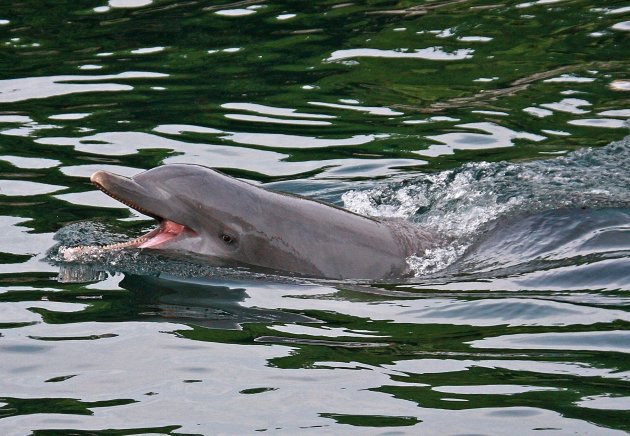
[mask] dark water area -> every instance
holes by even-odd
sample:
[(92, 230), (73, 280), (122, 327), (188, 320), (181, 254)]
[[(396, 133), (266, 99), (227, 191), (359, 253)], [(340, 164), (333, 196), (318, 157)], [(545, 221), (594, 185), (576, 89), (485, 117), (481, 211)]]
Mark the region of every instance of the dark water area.
[[(626, 434), (630, 429), (630, 50), (630, 6), (627, 1), (538, 0), (506, 2), (474, 0), (341, 2), (102, 0), (77, 2), (16, 1), (0, 6), (0, 435), (103, 434), (507, 434)], [(152, 221), (99, 192), (88, 179), (99, 168), (128, 176), (167, 163), (198, 163), (265, 187), (327, 201), (365, 215), (402, 218), (442, 236), (442, 242), (421, 257), (408, 258), (413, 276), (381, 282), (321, 280), (208, 264), (199, 259), (141, 250), (114, 251), (69, 262), (57, 253), (61, 246), (114, 243), (138, 236), (153, 226)]]

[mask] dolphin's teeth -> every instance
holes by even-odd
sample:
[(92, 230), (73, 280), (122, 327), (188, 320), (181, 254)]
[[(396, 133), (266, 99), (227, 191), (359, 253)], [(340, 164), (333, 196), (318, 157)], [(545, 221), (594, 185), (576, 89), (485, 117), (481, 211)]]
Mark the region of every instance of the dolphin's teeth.
[(130, 241), (124, 242), (114, 243), (101, 246), (91, 245), (83, 245), (75, 247), (69, 247), (64, 251), (69, 254), (74, 254), (96, 252), (100, 250), (105, 251), (121, 249), (129, 247), (135, 247), (142, 244), (150, 238), (144, 237), (140, 237)]

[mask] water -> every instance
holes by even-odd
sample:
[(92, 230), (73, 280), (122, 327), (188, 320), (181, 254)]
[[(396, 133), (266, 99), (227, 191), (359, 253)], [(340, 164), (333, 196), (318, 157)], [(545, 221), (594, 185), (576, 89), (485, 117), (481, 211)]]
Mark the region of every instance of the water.
[[(519, 2), (461, 1), (409, 2), (177, 2), (153, 0), (102, 0), (86, 2), (15, 2), (0, 8), (0, 430), (1, 434), (248, 434), (257, 431), (286, 434), (476, 434), (533, 433), (622, 434), (630, 430), (630, 313), (630, 172), (630, 60), (627, 54), (630, 11), (627, 2), (566, 0)], [(386, 283), (317, 281), (207, 265), (197, 260), (129, 251), (69, 263), (58, 260), (58, 246), (122, 241), (143, 233), (152, 223), (94, 189), (86, 179), (98, 168), (131, 175), (162, 163), (196, 162), (268, 187), (328, 201), (368, 215), (402, 217), (444, 235), (444, 242), (426, 257), (408, 259), (416, 276)]]

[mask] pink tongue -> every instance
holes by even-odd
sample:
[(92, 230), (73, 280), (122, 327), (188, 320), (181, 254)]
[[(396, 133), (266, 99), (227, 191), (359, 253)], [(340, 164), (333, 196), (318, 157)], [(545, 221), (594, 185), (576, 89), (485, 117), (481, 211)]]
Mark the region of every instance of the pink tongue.
[(185, 226), (176, 223), (171, 221), (166, 220), (161, 223), (158, 233), (145, 242), (138, 247), (141, 248), (148, 248), (156, 246), (161, 244), (176, 237), (184, 231)]

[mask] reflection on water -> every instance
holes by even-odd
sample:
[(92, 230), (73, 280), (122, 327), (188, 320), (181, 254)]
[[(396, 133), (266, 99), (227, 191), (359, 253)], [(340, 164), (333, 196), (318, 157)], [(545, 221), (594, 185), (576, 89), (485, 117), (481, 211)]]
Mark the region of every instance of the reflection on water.
[[(130, 91), (134, 88), (129, 85), (110, 83), (101, 83), (102, 80), (165, 77), (167, 74), (144, 72), (126, 72), (115, 75), (91, 76), (64, 76), (42, 77), (3, 80), (0, 84), (0, 102), (9, 103), (35, 99), (43, 99), (56, 96), (78, 93), (97, 92), (111, 92)], [(81, 119), (73, 117), (62, 117), (62, 119)], [(85, 84), (73, 83), (75, 82), (89, 82)]]
[[(457, 431), (452, 420), (480, 429), (517, 418), (523, 432), (551, 424), (563, 431), (607, 432), (596, 423), (623, 425), (624, 397), (630, 372), (622, 357), (628, 342), (624, 331), (589, 331), (589, 326), (617, 325), (628, 317), (624, 310), (593, 306), (553, 300), (553, 296), (518, 294), (507, 299), (492, 293), (475, 294), (433, 291), (396, 297), (372, 288), (279, 283), (272, 280), (191, 280), (115, 275), (91, 285), (61, 289), (6, 289), (4, 301), (15, 301), (28, 294), (29, 301), (8, 305), (14, 312), (2, 316), (7, 320), (0, 357), (9, 377), (1, 381), (6, 429), (27, 425), (39, 428), (155, 428), (177, 424), (182, 432), (213, 432), (220, 427), (231, 434), (274, 425), (290, 431), (309, 426), (329, 428), (335, 422), (363, 426), (392, 427), (422, 425), (429, 429), (448, 428)], [(18, 404), (29, 404), (42, 410), (33, 416), (20, 415)], [(600, 408), (593, 402), (606, 400), (617, 401), (615, 408)], [(61, 420), (52, 411), (72, 416)], [(44, 389), (48, 403), (38, 400)], [(243, 407), (253, 409), (242, 417)], [(505, 397), (513, 398), (506, 409)]]
[[(629, 429), (628, 309), (630, 234), (628, 119), (630, 115), (627, 48), (629, 7), (623, 2), (586, 0), (389, 2), (286, 2), (258, 0), (207, 4), (166, 0), (100, 0), (77, 4), (25, 1), (0, 10), (0, 291), (0, 424), (1, 434), (92, 432), (172, 434), (246, 434), (258, 431), (292, 433), (371, 434), (383, 432), (442, 434), (500, 434), (506, 427), (519, 434), (542, 430), (565, 434), (625, 434)], [(284, 277), (131, 251), (78, 264), (55, 264), (56, 244), (111, 243), (141, 234), (150, 224), (141, 216), (94, 190), (87, 178), (98, 168), (129, 176), (164, 163), (199, 163), (275, 189), (316, 197), (370, 215), (404, 217), (450, 238), (426, 258), (409, 259), (418, 276), (392, 283), (328, 282)]]

